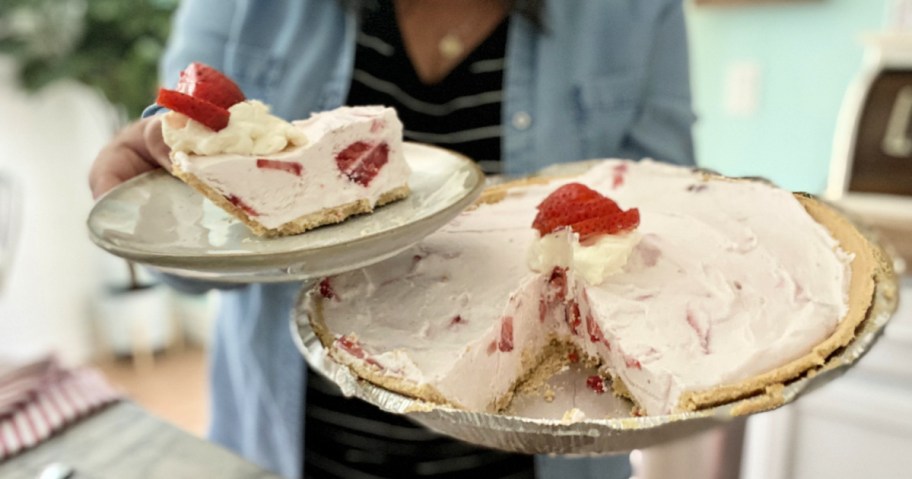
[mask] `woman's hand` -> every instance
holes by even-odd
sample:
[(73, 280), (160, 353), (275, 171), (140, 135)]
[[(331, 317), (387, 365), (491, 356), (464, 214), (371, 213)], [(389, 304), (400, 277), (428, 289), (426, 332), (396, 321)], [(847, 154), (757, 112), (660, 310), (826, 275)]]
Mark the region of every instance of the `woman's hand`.
[(93, 195), (96, 199), (111, 189), (129, 179), (162, 166), (170, 171), (169, 147), (165, 144), (162, 136), (160, 116), (153, 116), (132, 123), (119, 132), (98, 154), (89, 172), (89, 185)]

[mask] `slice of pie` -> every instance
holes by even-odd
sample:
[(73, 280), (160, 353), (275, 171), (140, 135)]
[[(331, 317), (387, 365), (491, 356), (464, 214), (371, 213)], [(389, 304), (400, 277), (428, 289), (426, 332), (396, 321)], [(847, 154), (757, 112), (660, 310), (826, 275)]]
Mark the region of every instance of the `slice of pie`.
[[(490, 189), (478, 205), (403, 254), (373, 266), (324, 279), (306, 297), (311, 323), (331, 357), (375, 384), (427, 401), (478, 411), (501, 411), (509, 402), (514, 390), (548, 358), (566, 362), (578, 356), (597, 366), (604, 378), (613, 380), (613, 390), (633, 400), (633, 413), (653, 415), (700, 409), (749, 396), (767, 394), (756, 408), (773, 407), (782, 384), (820, 366), (836, 349), (849, 343), (871, 304), (876, 275), (890, 269), (883, 257), (846, 219), (813, 198), (784, 191), (762, 182), (730, 179), (660, 163), (605, 160), (574, 179), (532, 180)], [(589, 387), (602, 386), (598, 376)]]
[(248, 226), (258, 236), (278, 236), (298, 234), (319, 226), (339, 222), (355, 214), (372, 212), (374, 208), (406, 197), (409, 193), (408, 181), (410, 170), (403, 156), (402, 125), (393, 109), (380, 106), (346, 107), (314, 114), (309, 119), (290, 123), (270, 114), (268, 106), (258, 101), (245, 99), (233, 82), (205, 65), (193, 64), (183, 73), (177, 90), (161, 90), (157, 102), (171, 109), (162, 120), (163, 137), (171, 149), (172, 173)]

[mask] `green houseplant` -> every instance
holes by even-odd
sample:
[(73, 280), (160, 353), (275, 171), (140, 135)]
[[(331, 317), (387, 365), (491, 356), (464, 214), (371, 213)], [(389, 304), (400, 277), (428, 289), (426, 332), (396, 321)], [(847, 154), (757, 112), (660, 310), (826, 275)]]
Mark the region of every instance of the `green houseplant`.
[(69, 78), (99, 90), (114, 105), (122, 106), (129, 118), (136, 117), (155, 95), (157, 83), (157, 61), (161, 54), (170, 26), (170, 17), (179, 0), (0, 0), (0, 54), (10, 55), (18, 62), (20, 80), (24, 88), (33, 92), (58, 79)]
[[(127, 118), (136, 118), (155, 97), (158, 80), (157, 67), (170, 27), (170, 20), (179, 0), (0, 0), (0, 55), (13, 59), (18, 87), (34, 93), (59, 80), (70, 80), (96, 91), (115, 107), (116, 117), (111, 133)], [(126, 276), (121, 268), (125, 265), (119, 258), (110, 258), (112, 266), (106, 269), (92, 319), (107, 350), (123, 356), (135, 356), (138, 351), (145, 356), (166, 346), (173, 331), (168, 290), (140, 274), (133, 264), (127, 263)]]

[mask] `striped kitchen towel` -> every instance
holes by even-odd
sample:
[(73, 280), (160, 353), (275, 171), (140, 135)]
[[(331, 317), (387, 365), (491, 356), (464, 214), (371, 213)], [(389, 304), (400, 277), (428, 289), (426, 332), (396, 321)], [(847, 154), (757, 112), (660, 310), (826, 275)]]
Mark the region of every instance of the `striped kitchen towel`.
[(90, 368), (65, 369), (55, 358), (44, 358), (39, 360), (15, 367), (0, 365), (0, 461), (38, 444), (77, 420), (120, 398), (121, 394), (108, 384), (100, 372)]

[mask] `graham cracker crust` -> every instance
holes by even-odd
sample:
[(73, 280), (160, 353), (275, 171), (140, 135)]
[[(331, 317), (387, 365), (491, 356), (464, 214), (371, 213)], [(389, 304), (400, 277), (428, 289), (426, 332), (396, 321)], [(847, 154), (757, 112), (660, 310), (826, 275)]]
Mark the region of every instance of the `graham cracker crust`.
[[(465, 409), (463, 407), (450, 401), (435, 388), (429, 385), (418, 385), (412, 382), (385, 374), (380, 368), (362, 362), (352, 361), (335, 347), (336, 335), (328, 329), (323, 318), (323, 298), (315, 289), (311, 289), (306, 295), (305, 305), (309, 322), (315, 334), (320, 341), (330, 358), (341, 364), (347, 366), (359, 377), (394, 392), (433, 403)], [(347, 335), (356, 338), (354, 334)]]
[(559, 358), (566, 358), (569, 350), (566, 343), (560, 341), (552, 336), (547, 345), (539, 350), (527, 348), (522, 351), (520, 370), (524, 372), (516, 378), (506, 393), (492, 402), (488, 409), (495, 412), (501, 412), (507, 409), (515, 396), (520, 393), (544, 389), (547, 381), (553, 374), (557, 373), (564, 364)]
[(204, 183), (197, 177), (191, 173), (185, 172), (176, 163), (172, 165), (172, 174), (202, 194), (215, 204), (241, 221), (256, 235), (264, 238), (296, 235), (321, 226), (338, 223), (354, 215), (372, 212), (375, 208), (407, 197), (411, 193), (407, 184), (392, 189), (383, 193), (374, 206), (365, 199), (321, 210), (301, 216), (276, 228), (266, 228), (249, 215), (241, 208), (235, 205), (215, 190)]

